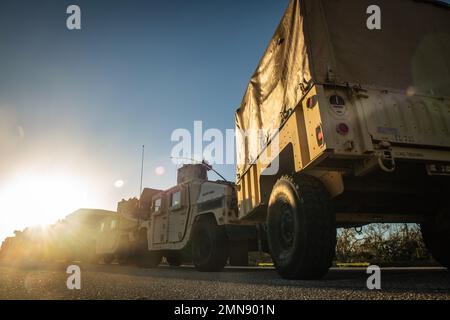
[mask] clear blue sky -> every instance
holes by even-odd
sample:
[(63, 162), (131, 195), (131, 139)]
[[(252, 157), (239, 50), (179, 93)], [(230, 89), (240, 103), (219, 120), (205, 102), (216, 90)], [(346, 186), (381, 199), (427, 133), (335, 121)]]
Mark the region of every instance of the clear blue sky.
[[(169, 158), (173, 144), (170, 140), (171, 132), (177, 128), (192, 129), (194, 120), (203, 120), (205, 128), (234, 129), (234, 111), (239, 105), (248, 81), (265, 49), (288, 4), (288, 0), (255, 0), (249, 1), (221, 0), (83, 1), (30, 1), (0, 1), (0, 191), (7, 189), (17, 172), (26, 172), (69, 175), (89, 180), (95, 179), (94, 187), (99, 201), (89, 201), (90, 206), (114, 209), (119, 199), (136, 195), (139, 187), (139, 163), (141, 145), (146, 144), (146, 155), (144, 185), (167, 189), (174, 184), (176, 168)], [(82, 31), (69, 31), (66, 27), (66, 7), (71, 4), (80, 5), (82, 13)], [(217, 167), (229, 179), (234, 179), (234, 165)], [(166, 167), (166, 174), (158, 177), (153, 170), (160, 165)], [(112, 184), (118, 179), (125, 180), (125, 185), (119, 189)], [(27, 193), (20, 196), (27, 202)], [(0, 212), (5, 220), (5, 212)]]

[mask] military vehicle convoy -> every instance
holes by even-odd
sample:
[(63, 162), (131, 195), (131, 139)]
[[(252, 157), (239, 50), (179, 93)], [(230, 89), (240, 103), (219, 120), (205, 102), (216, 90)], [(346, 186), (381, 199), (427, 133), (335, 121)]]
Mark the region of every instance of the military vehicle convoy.
[(45, 229), (35, 228), (28, 228), (12, 237), (5, 239), (0, 250), (0, 259), (14, 263), (31, 262), (54, 262), (58, 261), (73, 262), (133, 264), (144, 267), (157, 267), (164, 257), (169, 266), (179, 266), (183, 263), (193, 263), (199, 271), (219, 271), (227, 264), (238, 266), (248, 266), (248, 250), (264, 249), (263, 244), (257, 244), (257, 226), (240, 223), (238, 219), (236, 194), (234, 184), (226, 181), (208, 181), (208, 171), (213, 168), (205, 163), (200, 164), (185, 165), (178, 170), (177, 186), (165, 191), (145, 188), (139, 199), (135, 198), (119, 202), (117, 212), (89, 209), (81, 209), (69, 215), (64, 219)]
[(142, 193), (140, 199), (135, 198), (128, 200), (123, 200), (118, 203), (117, 214), (111, 216), (104, 220), (100, 225), (99, 233), (95, 248), (98, 258), (108, 265), (116, 260), (120, 264), (138, 263), (137, 259), (139, 252), (137, 252), (140, 233), (147, 231), (147, 221), (150, 217), (150, 212), (152, 196), (162, 191), (160, 190), (145, 188)]
[[(367, 28), (367, 10), (374, 2), (367, 0), (292, 0), (256, 71), (251, 80), (236, 116), (238, 165), (236, 186), (229, 183), (207, 181), (205, 167), (201, 165), (186, 166), (179, 171), (177, 187), (164, 191), (146, 189), (147, 194), (119, 205), (118, 216), (111, 218), (104, 236), (116, 240), (97, 243), (97, 250), (108, 262), (115, 257), (119, 262), (133, 259), (140, 265), (157, 266), (164, 255), (171, 266), (181, 264), (184, 256), (192, 260), (199, 271), (218, 271), (224, 266), (229, 256), (231, 262), (245, 264), (248, 249), (265, 236), (276, 268), (282, 277), (290, 279), (314, 279), (322, 277), (331, 265), (335, 250), (336, 228), (358, 226), (374, 222), (403, 222), (420, 223), (427, 246), (436, 259), (446, 267), (450, 267), (450, 217), (448, 197), (450, 193), (450, 43), (450, 12), (447, 6), (437, 1), (376, 1), (382, 12), (381, 30)], [(261, 224), (268, 232), (257, 233)], [(110, 232), (116, 228), (124, 232)]]
[[(147, 213), (138, 233), (126, 239), (132, 239), (134, 251), (144, 264), (156, 267), (164, 256), (173, 266), (181, 263), (180, 254), (186, 250), (192, 253), (192, 260), (199, 271), (218, 271), (225, 265), (230, 249), (248, 247), (249, 242), (266, 237), (270, 253), (279, 274), (286, 279), (319, 279), (328, 271), (334, 257), (337, 227), (354, 227), (376, 222), (403, 222), (420, 223), (427, 246), (437, 261), (450, 268), (450, 212), (448, 198), (450, 191), (450, 52), (450, 9), (439, 1), (375, 1), (383, 15), (381, 29), (368, 28), (368, 9), (374, 2), (367, 0), (292, 0), (249, 84), (240, 107), (236, 113), (237, 150), (238, 158), (236, 187), (228, 183), (208, 182), (201, 166), (185, 167), (179, 174), (178, 186), (164, 192), (152, 192), (151, 202), (134, 200), (134, 205)], [(241, 239), (241, 245), (231, 245), (234, 239)], [(256, 230), (267, 230), (255, 238)], [(246, 257), (246, 249), (236, 256)], [(233, 229), (241, 236), (232, 236)]]
[(21, 231), (15, 231), (15, 236), (6, 238), (2, 244), (0, 252), (0, 260), (7, 261), (13, 263), (26, 263), (60, 261), (71, 262), (75, 261), (96, 262), (97, 258), (95, 247), (100, 224), (103, 220), (116, 214), (110, 211), (94, 209), (79, 209), (52, 225), (45, 228), (41, 227), (29, 227)]
[[(238, 158), (237, 183), (239, 221), (267, 224), (267, 235), (271, 255), (278, 273), (287, 279), (314, 279), (322, 277), (331, 265), (335, 250), (336, 228), (358, 226), (375, 222), (402, 222), (420, 223), (425, 242), (435, 259), (450, 268), (450, 100), (450, 6), (438, 1), (292, 0), (251, 80), (236, 116)], [(367, 8), (375, 3), (381, 10), (381, 30), (372, 30), (367, 27)]]
[(124, 265), (134, 264), (143, 267), (157, 267), (164, 259), (171, 266), (179, 266), (183, 263), (193, 263), (199, 271), (219, 271), (228, 263), (234, 266), (248, 266), (248, 251), (267, 250), (267, 246), (263, 235), (258, 238), (258, 226), (238, 221), (236, 192), (234, 183), (223, 181), (208, 181), (208, 171), (213, 168), (205, 163), (185, 165), (178, 169), (177, 186), (164, 191), (145, 187), (140, 197), (119, 201), (116, 212), (91, 209), (80, 209), (47, 228), (28, 228), (23, 231), (17, 231), (15, 237), (8, 237), (2, 244), (0, 255), (1, 260), (17, 263), (30, 262), (56, 262), (56, 261), (110, 264), (114, 262)]
[[(106, 217), (101, 224), (96, 242), (96, 254), (105, 262), (134, 263), (155, 268), (164, 258), (171, 265), (176, 266), (191, 260), (199, 271), (219, 271), (227, 263), (244, 266), (248, 261), (247, 251), (256, 249), (269, 251), (279, 274), (286, 279), (317, 279), (326, 274), (334, 258), (337, 227), (355, 227), (376, 222), (419, 223), (428, 248), (436, 260), (446, 267), (450, 267), (450, 84), (450, 8), (439, 1), (387, 0), (292, 0), (249, 84), (236, 116), (237, 148), (238, 159), (236, 183), (207, 181), (207, 164), (186, 165), (179, 170), (177, 186), (166, 191), (145, 189), (140, 198), (119, 202), (117, 213)], [(367, 9), (375, 3), (382, 12), (381, 29), (367, 28)], [(4, 246), (12, 246), (9, 239)]]
[(164, 257), (169, 265), (178, 266), (185, 262), (192, 262), (199, 271), (220, 271), (229, 259), (230, 265), (248, 265), (248, 251), (257, 247), (255, 226), (248, 226), (238, 222), (237, 202), (234, 184), (222, 181), (208, 181), (207, 173), (210, 168), (206, 163), (185, 165), (178, 170), (177, 186), (165, 191), (146, 188), (139, 199), (122, 200), (118, 205), (117, 215), (104, 220), (101, 226), (96, 248), (97, 254), (102, 257), (105, 263), (110, 263), (115, 260), (124, 264), (131, 263), (146, 267), (157, 267)]

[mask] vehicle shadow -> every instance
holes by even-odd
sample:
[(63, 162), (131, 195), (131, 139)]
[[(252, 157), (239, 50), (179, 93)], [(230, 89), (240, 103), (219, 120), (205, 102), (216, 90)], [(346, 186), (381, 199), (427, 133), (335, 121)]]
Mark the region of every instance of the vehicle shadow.
[[(181, 280), (188, 280), (223, 283), (230, 283), (254, 285), (267, 285), (273, 287), (282, 287), (326, 289), (337, 289), (362, 290), (367, 291), (367, 281), (370, 275), (364, 268), (354, 268), (344, 269), (334, 268), (321, 280), (288, 280), (280, 278), (274, 269), (264, 268), (240, 268), (236, 267), (226, 268), (221, 272), (198, 272), (192, 266), (172, 267), (164, 266), (154, 269), (144, 269), (128, 266), (112, 265), (108, 266), (96, 265), (88, 269), (99, 272), (146, 277), (154, 277)], [(450, 272), (443, 268), (387, 268), (381, 270), (382, 288), (384, 292), (395, 292), (409, 290), (434, 293), (439, 292), (450, 293)]]
[[(332, 268), (324, 278), (319, 280), (288, 280), (280, 278), (273, 268), (227, 267), (221, 272), (198, 272), (193, 266), (187, 265), (179, 267), (171, 267), (163, 265), (157, 268), (149, 269), (132, 266), (125, 266), (117, 264), (108, 265), (94, 264), (73, 263), (79, 266), (82, 272), (103, 273), (111, 275), (125, 275), (133, 277), (168, 279), (183, 281), (197, 281), (200, 287), (203, 283), (214, 282), (218, 285), (223, 284), (239, 284), (267, 286), (278, 288), (282, 287), (316, 289), (335, 289), (355, 291), (367, 291), (367, 280), (369, 276), (364, 268)], [(385, 268), (381, 270), (382, 291), (390, 293), (402, 292), (409, 290), (424, 293), (450, 293), (450, 273), (447, 269), (432, 267), (420, 267), (416, 268)], [(63, 262), (51, 263), (24, 263), (12, 265), (2, 262), (0, 266), (12, 267), (30, 271), (37, 271), (44, 270), (66, 272), (68, 264)]]

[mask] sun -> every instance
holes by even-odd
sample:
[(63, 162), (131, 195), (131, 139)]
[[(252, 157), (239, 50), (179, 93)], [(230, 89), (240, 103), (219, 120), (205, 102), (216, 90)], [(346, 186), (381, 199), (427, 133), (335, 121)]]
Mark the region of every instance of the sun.
[(78, 178), (67, 174), (47, 174), (25, 173), (15, 177), (0, 190), (0, 215), (3, 215), (2, 220), (11, 226), (19, 226), (23, 227), (41, 225), (46, 225), (54, 223), (59, 219), (63, 218), (68, 214), (82, 207), (86, 199), (86, 189)]

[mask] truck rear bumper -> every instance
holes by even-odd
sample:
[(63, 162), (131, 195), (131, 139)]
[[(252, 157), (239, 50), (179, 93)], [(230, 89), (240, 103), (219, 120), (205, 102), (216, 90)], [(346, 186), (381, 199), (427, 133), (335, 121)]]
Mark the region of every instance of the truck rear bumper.
[(446, 162), (450, 163), (450, 150), (445, 150), (427, 149), (407, 147), (399, 147), (395, 146), (391, 148), (394, 159), (410, 160), (414, 161), (435, 162)]
[(441, 175), (450, 174), (450, 167), (448, 171), (447, 169), (450, 165), (450, 150), (446, 149), (429, 149), (421, 147), (401, 146), (390, 146), (387, 148), (381, 148), (376, 147), (374, 151), (363, 155), (347, 155), (341, 152), (336, 152), (330, 150), (324, 154), (324, 157), (318, 159), (305, 169), (336, 171), (344, 173), (344, 172), (352, 174), (356, 176), (363, 176), (377, 168), (383, 167), (383, 163), (389, 166), (394, 166), (398, 163), (403, 162), (423, 163), (424, 167), (435, 165), (440, 166), (442, 170)]

